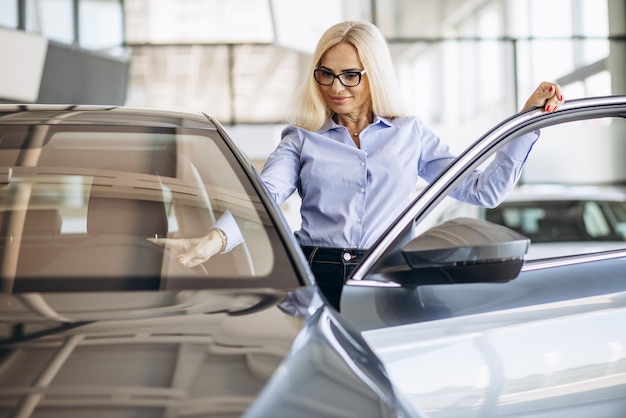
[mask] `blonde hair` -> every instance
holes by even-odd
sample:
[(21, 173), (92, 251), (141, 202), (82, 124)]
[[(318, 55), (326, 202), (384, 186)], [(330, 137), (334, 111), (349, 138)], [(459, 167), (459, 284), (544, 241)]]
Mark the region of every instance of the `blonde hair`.
[(364, 78), (369, 84), (372, 100), (372, 110), (375, 115), (391, 118), (405, 116), (405, 110), (402, 102), (388, 44), (376, 26), (369, 22), (345, 21), (332, 26), (321, 36), (312, 58), (312, 63), (307, 72), (305, 81), (296, 95), (288, 119), (288, 123), (313, 131), (319, 129), (327, 119), (331, 117), (333, 112), (326, 104), (319, 87), (313, 76), (314, 69), (319, 65), (323, 55), (330, 49), (338, 44), (345, 43), (354, 46), (367, 74)]

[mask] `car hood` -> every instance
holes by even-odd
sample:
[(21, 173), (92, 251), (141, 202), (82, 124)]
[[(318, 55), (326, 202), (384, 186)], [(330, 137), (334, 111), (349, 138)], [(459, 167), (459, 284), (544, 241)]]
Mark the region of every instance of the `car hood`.
[(316, 288), (310, 287), (287, 293), (271, 289), (88, 293), (32, 293), (0, 295), (0, 320), (2, 324), (0, 371), (1, 411), (3, 415), (24, 417), (145, 416), (267, 416), (278, 409), (295, 415), (328, 416), (342, 410), (349, 404), (356, 404), (361, 416), (391, 416), (404, 415), (381, 365), (358, 336), (349, 334), (334, 312), (323, 305)]
[(165, 409), (180, 411), (180, 401), (185, 400), (184, 410), (220, 410), (240, 416), (251, 404), (287, 354), (304, 322), (276, 307), (286, 296), (278, 291), (188, 291), (172, 292), (60, 293), (9, 295), (0, 295), (1, 319), (3, 323), (2, 354), (10, 358), (0, 373), (3, 387), (11, 387), (12, 395), (4, 398), (4, 407), (9, 403), (20, 412), (19, 416), (39, 416), (65, 407), (79, 415), (93, 408), (108, 412), (107, 416), (117, 416), (115, 410), (120, 408), (142, 415), (143, 411)]

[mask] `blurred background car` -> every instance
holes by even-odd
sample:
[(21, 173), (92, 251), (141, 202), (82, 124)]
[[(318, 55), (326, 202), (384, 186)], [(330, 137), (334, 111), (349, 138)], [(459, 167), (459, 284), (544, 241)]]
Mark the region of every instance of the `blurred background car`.
[(587, 253), (626, 247), (626, 189), (618, 186), (583, 185), (522, 185), (515, 188), (505, 201), (496, 208), (483, 211), (485, 219), (511, 228), (530, 238), (533, 244), (527, 257), (543, 258), (576, 252)]
[(626, 247), (626, 188), (619, 185), (523, 184), (515, 187), (501, 204), (491, 209), (480, 208), (457, 202), (450, 202), (441, 216), (440, 220), (462, 216), (477, 217), (512, 229), (528, 237), (532, 242), (526, 259), (543, 258), (567, 254), (593, 252)]
[(626, 237), (626, 189), (608, 186), (536, 185), (521, 185), (513, 190), (503, 203), (497, 207), (485, 211), (485, 219), (514, 229), (530, 238), (534, 242), (591, 241), (624, 241)]

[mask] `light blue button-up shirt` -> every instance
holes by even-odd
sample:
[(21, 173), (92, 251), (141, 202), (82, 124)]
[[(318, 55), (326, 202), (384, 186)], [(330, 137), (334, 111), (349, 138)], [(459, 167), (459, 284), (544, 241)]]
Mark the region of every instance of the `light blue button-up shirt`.
[[(302, 228), (294, 233), (300, 245), (351, 248), (370, 248), (391, 222), (407, 205), (414, 195), (419, 176), (430, 183), (455, 157), (446, 145), (416, 117), (409, 116), (392, 119), (378, 117), (360, 133), (360, 150), (355, 144), (346, 128), (330, 119), (315, 133), (291, 125), (283, 130), (281, 142), (270, 155), (260, 175), (274, 199), (280, 206), (297, 189), (301, 199)], [(509, 142), (483, 171), (476, 171), (459, 185), (453, 193), (453, 197), (464, 202), (487, 207), (496, 206), (519, 179), (523, 165), (533, 145), (538, 138), (538, 134), (527, 134)]]

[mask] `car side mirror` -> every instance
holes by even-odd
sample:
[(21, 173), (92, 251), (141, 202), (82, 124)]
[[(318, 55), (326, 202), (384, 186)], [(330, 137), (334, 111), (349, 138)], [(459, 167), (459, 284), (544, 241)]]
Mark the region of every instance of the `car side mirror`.
[(403, 285), (471, 283), (505, 282), (517, 277), (521, 269), (530, 243), (530, 239), (506, 227), (483, 220), (468, 218), (456, 218), (433, 227), (409, 242), (402, 247), (402, 254), (413, 272), (399, 278)]

